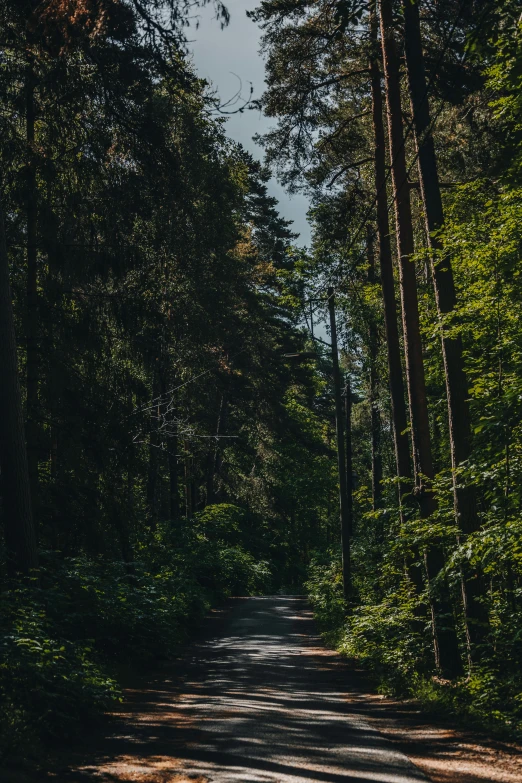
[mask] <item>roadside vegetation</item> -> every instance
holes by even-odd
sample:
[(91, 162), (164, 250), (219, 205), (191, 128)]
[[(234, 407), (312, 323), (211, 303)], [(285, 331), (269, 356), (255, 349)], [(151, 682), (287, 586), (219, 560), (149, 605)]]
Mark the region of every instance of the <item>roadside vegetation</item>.
[[(173, 0), (0, 0), (0, 164), (0, 463), (1, 467), (0, 684), (0, 759), (69, 739), (122, 699), (122, 681), (131, 673), (176, 658), (209, 608), (234, 595), (308, 591), (327, 642), (375, 672), (384, 689), (463, 716), (481, 727), (519, 739), (522, 735), (522, 394), (521, 19), (516, 0), (415, 2), (408, 0), (266, 0), (250, 16), (262, 29), (268, 87), (253, 105), (274, 120), (265, 138), (266, 168), (227, 137), (223, 112), (211, 88), (196, 75), (185, 52), (190, 6)], [(312, 244), (304, 250), (267, 191), (271, 170), (293, 191), (303, 190), (311, 197)], [(332, 323), (337, 327), (338, 352), (331, 352)], [(338, 357), (340, 383), (331, 382)], [(228, 11), (215, 4), (224, 24)]]
[(520, 133), (521, 19), (517, 2), (404, 2), (280, 3), (275, 1), (261, 4), (253, 16), (263, 26), (268, 88), (259, 104), (274, 121), (273, 130), (262, 139), (269, 160), (290, 188), (307, 192), (312, 200), (313, 244), (308, 254), (307, 298), (320, 314), (328, 285), (334, 287), (342, 360), (351, 408), (344, 431), (353, 464), (346, 467), (350, 511), (343, 522), (344, 537), (351, 542), (350, 571), (346, 573), (347, 549), (315, 550), (307, 584), (319, 621), (331, 645), (374, 670), (386, 689), (465, 716), (486, 728), (522, 736), (522, 665), (521, 378), (522, 336), (521, 308)]

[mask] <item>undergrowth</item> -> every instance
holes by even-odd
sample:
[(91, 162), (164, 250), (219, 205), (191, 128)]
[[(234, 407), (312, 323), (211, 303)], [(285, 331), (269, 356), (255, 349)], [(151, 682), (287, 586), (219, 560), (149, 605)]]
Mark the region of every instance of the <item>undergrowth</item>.
[(355, 587), (360, 602), (349, 610), (343, 598), (340, 559), (332, 552), (330, 557), (316, 557), (312, 562), (306, 586), (320, 630), (327, 644), (345, 656), (355, 660), (372, 674), (381, 693), (392, 696), (417, 700), (427, 711), (441, 715), (451, 715), (476, 728), (505, 739), (522, 740), (522, 676), (518, 649), (506, 656), (503, 634), (512, 633), (507, 622), (502, 625), (495, 616), (495, 606), (489, 607), (493, 621), (492, 638), (484, 645), (480, 658), (464, 676), (453, 681), (443, 680), (435, 676), (429, 642), (429, 622), (420, 628), (414, 614), (414, 602), (406, 584), (400, 590), (381, 595), (380, 600), (371, 601), (360, 584)]
[(241, 545), (242, 511), (233, 506), (210, 506), (188, 526), (174, 528), (165, 524), (135, 543), (135, 560), (126, 563), (93, 556), (65, 557), (55, 552), (42, 552), (40, 570), (27, 580), (4, 584), (0, 597), (0, 757), (25, 752), (29, 746), (36, 756), (47, 742), (74, 736), (82, 726), (121, 701), (122, 695), (118, 680), (119, 672), (174, 656), (211, 606), (234, 594), (254, 594), (266, 591), (270, 578), (268, 563), (258, 560)]

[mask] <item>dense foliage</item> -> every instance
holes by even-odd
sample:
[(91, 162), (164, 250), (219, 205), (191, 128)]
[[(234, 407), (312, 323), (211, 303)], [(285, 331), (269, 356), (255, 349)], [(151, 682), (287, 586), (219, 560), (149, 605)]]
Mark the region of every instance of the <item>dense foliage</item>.
[[(268, 172), (228, 138), (211, 92), (183, 57), (183, 6), (164, 3), (176, 12), (164, 31), (158, 27), (161, 3), (141, 3), (151, 26), (136, 17), (137, 3), (78, 3), (75, 16), (71, 4), (1, 3), (4, 36), (1, 55), (2, 195), (27, 443), (29, 481), (39, 552), (37, 568), (28, 566), (15, 547), (22, 527), (10, 502), (7, 468), (12, 455), (2, 440), (4, 550), (0, 599), (0, 754), (27, 747), (28, 734), (36, 741), (72, 734), (81, 722), (118, 700), (120, 673), (173, 655), (210, 606), (229, 596), (298, 588), (306, 572), (307, 555), (318, 528), (335, 529), (335, 476), (325, 432), (330, 430), (314, 400), (327, 381), (315, 376), (313, 365), (295, 365), (283, 355), (300, 349), (305, 339), (298, 321), (300, 255), (291, 248), (293, 235), (267, 193)], [(332, 497), (330, 517), (323, 498)]]
[[(328, 641), (376, 670), (387, 688), (423, 697), (516, 736), (522, 731), (522, 501), (521, 149), (522, 22), (516, 0), (459, 2), (265, 0), (251, 16), (263, 28), (268, 88), (258, 104), (276, 123), (263, 141), (268, 161), (291, 190), (304, 189), (311, 198), (312, 247), (303, 251), (267, 191), (269, 171), (228, 138), (215, 99), (185, 58), (185, 37), (191, 4), (172, 0), (81, 0), (15, 3), (0, 1), (1, 189), (0, 292), (3, 305), (0, 337), (15, 333), (18, 372), (0, 376), (0, 448), (3, 543), (0, 604), (0, 754), (74, 733), (82, 723), (118, 701), (123, 673), (175, 655), (209, 607), (231, 595), (308, 590)], [(328, 289), (333, 287), (345, 397), (346, 474), (351, 518), (342, 530), (352, 558), (342, 573), (332, 355), (327, 345)], [(420, 102), (411, 59), (416, 50), (426, 79)], [(430, 124), (420, 129), (419, 113), (428, 105)], [(420, 52), (412, 45), (418, 11)], [(399, 89), (393, 99), (394, 45)], [(456, 296), (446, 297), (450, 269)], [(397, 177), (402, 155), (407, 179)]]
[[(326, 637), (346, 654), (364, 661), (391, 687), (460, 712), (487, 725), (519, 736), (522, 729), (521, 693), (522, 545), (520, 482), (521, 419), (520, 220), (520, 9), (518, 3), (398, 2), (268, 2), (261, 4), (253, 16), (263, 26), (268, 88), (259, 104), (277, 121), (263, 140), (270, 160), (291, 188), (305, 190), (312, 199), (313, 244), (305, 264), (307, 298), (325, 298), (326, 285), (334, 285), (339, 306), (344, 367), (352, 389), (353, 498), (352, 591), (346, 605), (339, 552), (316, 547), (307, 585)], [(376, 268), (386, 242), (376, 219), (389, 219), (394, 258), (395, 298), (404, 320), (414, 305), (404, 297), (401, 236), (409, 227), (392, 213), (405, 188), (393, 178), (402, 147), (390, 153), (387, 122), (395, 109), (390, 100), (390, 50), (383, 45), (383, 32), (393, 37), (400, 61), (400, 89), (404, 118), (400, 118), (411, 209), (419, 319), (433, 472), (427, 476), (418, 471), (418, 434), (411, 397), (407, 416), (414, 470), (412, 496), (404, 495), (399, 506), (387, 359), (390, 336), (384, 328), (383, 294)], [(440, 336), (460, 346), (470, 414), (471, 445), (465, 458), (452, 463), (456, 436), (448, 420), (448, 365)], [(423, 134), (432, 134), (445, 221), (429, 234), (433, 189), (423, 167), (416, 118), (428, 102), (432, 121)], [(378, 66), (377, 90), (384, 101), (387, 175), (376, 188), (375, 81), (370, 89), (371, 62)], [(418, 14), (427, 85), (415, 105), (415, 73), (411, 74), (413, 7)], [(456, 304), (445, 312), (440, 312), (440, 268), (450, 264), (455, 282)], [(462, 668), (444, 666), (433, 638), (447, 642), (447, 631), (455, 634)], [(399, 335), (408, 392), (411, 378), (408, 355), (410, 334)], [(469, 517), (463, 521), (458, 495), (461, 487), (470, 489)], [(379, 211), (379, 191), (387, 193), (389, 215)], [(316, 303), (316, 318), (326, 318), (324, 304)]]

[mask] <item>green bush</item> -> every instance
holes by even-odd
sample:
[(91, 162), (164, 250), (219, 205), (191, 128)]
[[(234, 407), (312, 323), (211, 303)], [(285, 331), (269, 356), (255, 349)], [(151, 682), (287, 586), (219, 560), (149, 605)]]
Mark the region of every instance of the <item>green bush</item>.
[(481, 661), (473, 666), (471, 673), (451, 683), (433, 676), (429, 639), (429, 624), (422, 625), (416, 615), (416, 601), (406, 581), (399, 591), (384, 593), (378, 602), (370, 591), (367, 598), (349, 611), (343, 598), (340, 557), (330, 552), (330, 558), (313, 558), (306, 587), (318, 622), (326, 642), (347, 657), (353, 658), (376, 675), (383, 693), (418, 699), (428, 710), (461, 716), (478, 727), (500, 735), (518, 739), (522, 738), (522, 678), (516, 663), (517, 650), (512, 645), (508, 652), (505, 636), (512, 636), (514, 617), (505, 618), (495, 631), (495, 644), (485, 650)]
[(311, 601), (318, 624), (327, 642), (332, 646), (336, 646), (340, 643), (343, 632), (343, 626), (346, 615), (346, 605), (343, 594), (341, 563), (340, 555), (329, 552), (322, 556), (316, 555), (312, 558), (308, 579), (304, 585)]
[(62, 626), (67, 637), (75, 637), (81, 627), (84, 637), (95, 639), (96, 649), (106, 659), (139, 661), (168, 656), (185, 640), (188, 626), (193, 622), (198, 622), (208, 608), (209, 600), (203, 588), (194, 577), (173, 565), (161, 565), (151, 568), (151, 564), (139, 561), (130, 565), (119, 562), (76, 558), (65, 561), (60, 570), (57, 584), (47, 591), (47, 607), (55, 622)]
[(0, 597), (0, 755), (25, 746), (29, 736), (35, 743), (73, 734), (81, 724), (121, 698), (116, 680), (122, 668), (150, 663), (154, 659), (165, 659), (177, 652), (212, 604), (234, 594), (246, 595), (263, 592), (271, 579), (267, 562), (258, 560), (242, 546), (244, 512), (236, 506), (221, 505), (208, 508), (194, 520), (175, 529), (169, 524), (160, 525), (135, 544), (136, 560), (132, 564), (91, 557), (64, 558), (55, 553), (42, 553), (42, 568), (38, 575), (23, 584), (5, 585)]
[(91, 641), (65, 638), (59, 624), (54, 621), (46, 606), (46, 597), (43, 591), (31, 585), (0, 593), (0, 699), (2, 706), (0, 717), (0, 754), (22, 745), (30, 737), (34, 740), (45, 740), (54, 736), (70, 736), (81, 722), (120, 698), (120, 693), (115, 681), (107, 675), (97, 661)]

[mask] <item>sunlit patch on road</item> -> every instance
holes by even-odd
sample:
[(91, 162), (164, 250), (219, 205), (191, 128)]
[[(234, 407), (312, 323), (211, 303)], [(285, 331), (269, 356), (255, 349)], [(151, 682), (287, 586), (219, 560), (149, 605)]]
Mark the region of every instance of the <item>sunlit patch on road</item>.
[(112, 749), (95, 765), (83, 768), (83, 775), (92, 780), (147, 783), (355, 783), (420, 783), (427, 778), (364, 719), (351, 693), (345, 667), (338, 657), (320, 644), (307, 603), (300, 598), (284, 597), (239, 599), (216, 638), (202, 640), (192, 654), (181, 684), (174, 686), (165, 679), (132, 694), (132, 707), (119, 717), (123, 726), (108, 740)]

